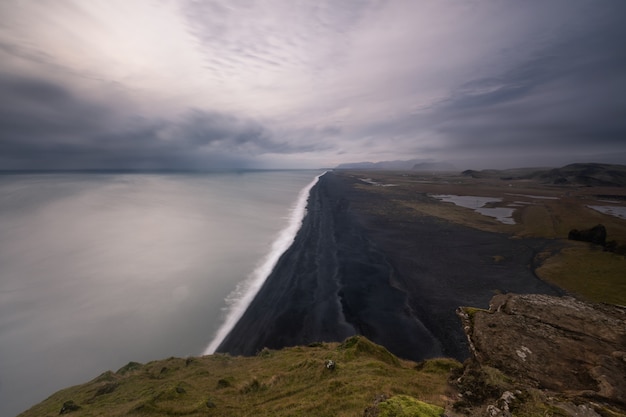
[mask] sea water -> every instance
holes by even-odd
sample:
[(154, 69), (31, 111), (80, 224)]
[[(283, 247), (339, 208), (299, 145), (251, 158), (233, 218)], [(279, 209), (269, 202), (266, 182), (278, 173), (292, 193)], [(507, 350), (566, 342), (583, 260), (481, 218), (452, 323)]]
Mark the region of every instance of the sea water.
[(241, 315), (281, 254), (290, 245), (304, 215), (308, 192), (320, 171), (249, 171), (205, 174), (64, 174), (0, 175), (0, 415), (14, 416), (59, 389), (87, 381), (107, 370), (116, 370), (130, 361), (144, 362), (171, 356), (182, 357), (212, 352)]

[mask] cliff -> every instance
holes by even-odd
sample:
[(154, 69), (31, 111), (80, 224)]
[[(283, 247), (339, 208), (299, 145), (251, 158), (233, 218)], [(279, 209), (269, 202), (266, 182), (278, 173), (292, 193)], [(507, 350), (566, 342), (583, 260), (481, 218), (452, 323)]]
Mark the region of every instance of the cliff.
[[(456, 381), (463, 396), (457, 407), (470, 415), (508, 416), (513, 415), (538, 415), (541, 410), (557, 415), (576, 416), (603, 416), (622, 415), (626, 410), (626, 309), (618, 306), (586, 303), (570, 297), (554, 297), (543, 295), (515, 295), (510, 294), (493, 297), (489, 310), (462, 308), (458, 310), (469, 342), (472, 358), (467, 364), (464, 374)], [(538, 414), (527, 414), (532, 410)]]
[(341, 343), (326, 344), (318, 343), (311, 346), (286, 348), (278, 351), (265, 349), (253, 357), (235, 357), (220, 354), (189, 358), (173, 358), (142, 364), (132, 362), (115, 372), (107, 372), (87, 383), (60, 391), (20, 415), (20, 417), (49, 417), (65, 414), (73, 417), (88, 416), (218, 416), (375, 416), (396, 415), (403, 410), (417, 410), (421, 416), (436, 417), (455, 400), (456, 393), (447, 381), (449, 371), (462, 367), (458, 362), (448, 359), (431, 360), (420, 364), (418, 370), (413, 362), (400, 360), (385, 349), (361, 337), (352, 337)]

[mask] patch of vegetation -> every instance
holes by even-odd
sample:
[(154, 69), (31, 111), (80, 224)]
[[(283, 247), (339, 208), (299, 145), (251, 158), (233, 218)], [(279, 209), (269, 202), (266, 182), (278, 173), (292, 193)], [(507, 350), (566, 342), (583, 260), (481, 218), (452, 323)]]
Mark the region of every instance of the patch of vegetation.
[(222, 378), (217, 381), (217, 388), (220, 389), (227, 388), (232, 386), (232, 382), (227, 378)]
[(444, 410), (443, 408), (426, 403), (409, 396), (403, 395), (399, 395), (391, 398), (378, 404), (379, 413), (378, 417), (439, 417), (443, 414)]
[(240, 390), (240, 394), (245, 394), (254, 393), (267, 388), (268, 387), (264, 384), (260, 383), (256, 378), (253, 378), (253, 379), (244, 385)]
[(70, 400), (65, 402), (64, 403), (59, 413), (60, 414), (66, 414), (71, 413), (77, 411), (81, 409), (81, 407), (75, 404), (74, 401)]
[[(449, 373), (445, 370), (460, 367), (459, 363), (450, 359), (436, 359), (422, 363), (420, 370), (416, 363), (399, 359), (383, 348), (362, 337), (355, 337), (341, 344), (332, 343), (311, 347), (299, 347), (271, 350), (271, 354), (249, 357), (234, 357), (219, 354), (187, 359), (172, 358), (143, 365), (126, 365), (123, 373), (106, 373), (88, 383), (59, 391), (19, 416), (56, 417), (65, 403), (71, 400), (72, 404), (81, 408), (71, 413), (75, 416), (123, 416), (130, 415), (153, 416), (254, 416), (258, 415), (285, 416), (307, 415), (324, 416), (360, 416), (380, 393), (387, 393), (388, 397), (407, 396), (442, 408), (455, 397), (454, 390), (448, 383)], [(333, 371), (325, 366), (327, 359), (337, 364)]]
[(626, 257), (596, 248), (586, 243), (571, 242), (570, 246), (564, 249), (559, 253), (547, 259), (536, 271), (541, 278), (583, 298), (590, 301), (608, 303), (619, 305), (626, 305), (626, 281), (624, 273), (626, 269)]
[(437, 358), (421, 362), (416, 365), (416, 369), (422, 372), (438, 374), (443, 375), (447, 375), (454, 371), (460, 370), (463, 366), (457, 361), (453, 359), (449, 358)]
[(123, 375), (124, 375), (129, 372), (140, 370), (143, 366), (141, 363), (135, 362), (130, 362), (115, 372), (118, 374)]
[(107, 383), (98, 388), (95, 393), (93, 397), (112, 393), (113, 392), (119, 387), (119, 383), (111, 382), (112, 383)]
[(257, 354), (257, 356), (262, 357), (267, 357), (271, 355), (272, 353), (272, 351), (266, 347), (262, 348)]
[(354, 336), (349, 338), (338, 347), (346, 351), (346, 355), (351, 356), (352, 354), (356, 356), (369, 356), (391, 365), (400, 366), (400, 362), (399, 359), (385, 348), (370, 341), (366, 338), (362, 336)]

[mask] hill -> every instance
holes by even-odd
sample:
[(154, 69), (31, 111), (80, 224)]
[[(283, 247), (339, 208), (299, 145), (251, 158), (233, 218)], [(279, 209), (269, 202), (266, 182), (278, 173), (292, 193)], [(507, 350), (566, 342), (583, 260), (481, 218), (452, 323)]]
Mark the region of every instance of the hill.
[(456, 168), (452, 164), (445, 162), (438, 162), (430, 160), (418, 159), (412, 159), (410, 160), (397, 160), (391, 161), (369, 162), (343, 163), (337, 166), (336, 169), (343, 170), (361, 169), (368, 170), (404, 170), (427, 171), (456, 171)]
[[(438, 416), (456, 397), (455, 391), (447, 382), (449, 372), (462, 367), (458, 362), (448, 359), (435, 359), (419, 364), (400, 360), (385, 349), (361, 337), (353, 337), (342, 343), (319, 343), (306, 347), (293, 347), (275, 351), (265, 349), (253, 357), (235, 357), (220, 354), (189, 358), (173, 358), (142, 364), (132, 362), (115, 372), (106, 372), (88, 383), (62, 390), (20, 415), (20, 417), (41, 417), (68, 414), (75, 416), (105, 416), (110, 417), (131, 415), (152, 416), (184, 415), (189, 416), (349, 416), (362, 415), (368, 406), (371, 412), (396, 408), (419, 409), (423, 416)], [(334, 366), (327, 364), (330, 359)]]
[(576, 163), (557, 168), (524, 168), (501, 170), (480, 170), (482, 171), (468, 170), (464, 171), (463, 175), (474, 178), (512, 180), (536, 180), (544, 184), (584, 186), (601, 186), (626, 187), (626, 165), (618, 165), (594, 163)]
[(626, 186), (626, 166), (594, 163), (578, 163), (568, 165), (563, 167), (536, 174), (537, 177), (547, 182), (557, 184), (569, 184), (591, 186), (613, 186), (622, 187)]

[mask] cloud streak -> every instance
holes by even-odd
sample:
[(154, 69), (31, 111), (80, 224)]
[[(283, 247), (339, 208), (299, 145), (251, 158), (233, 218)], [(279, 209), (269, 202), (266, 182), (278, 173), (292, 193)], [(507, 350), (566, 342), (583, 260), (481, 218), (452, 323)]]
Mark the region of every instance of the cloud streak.
[(495, 167), (499, 165), (556, 164), (592, 159), (626, 163), (626, 54), (622, 45), (626, 32), (621, 22), (626, 6), (617, 0), (598, 3), (585, 0), (541, 2), (447, 2), (411, 1), (285, 2), (280, 0), (220, 2), (140, 0), (133, 2), (88, 3), (64, 0), (52, 3), (29, 1), (0, 4), (0, 169), (199, 169), (316, 167), (361, 160), (428, 158), (455, 161), (461, 167)]

